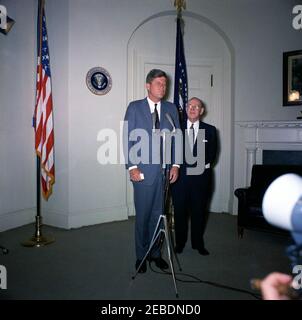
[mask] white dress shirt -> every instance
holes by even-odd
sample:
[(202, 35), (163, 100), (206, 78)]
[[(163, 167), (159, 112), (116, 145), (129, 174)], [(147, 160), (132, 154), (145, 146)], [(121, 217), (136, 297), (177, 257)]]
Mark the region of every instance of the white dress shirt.
[[(150, 108), (151, 115), (154, 112), (155, 108), (155, 103), (148, 97), (147, 96), (147, 100)], [(157, 104), (157, 108), (159, 120), (160, 122), (160, 114), (161, 106), (161, 102), (159, 101), (160, 102), (156, 103)]]
[[(199, 120), (197, 120), (197, 121), (193, 123), (194, 133), (194, 142), (195, 144), (196, 140), (198, 134), (199, 126)], [(190, 135), (190, 131), (192, 123), (190, 120), (187, 120), (187, 131), (188, 135)], [(206, 170), (207, 169), (210, 168), (210, 163), (209, 163), (205, 165)], [(204, 142), (207, 142), (205, 139)]]
[[(193, 123), (194, 133), (194, 144), (195, 142), (198, 134), (199, 126), (199, 120), (197, 120), (197, 121)], [(187, 120), (187, 131), (188, 135), (190, 135), (190, 131), (192, 123), (190, 120)]]

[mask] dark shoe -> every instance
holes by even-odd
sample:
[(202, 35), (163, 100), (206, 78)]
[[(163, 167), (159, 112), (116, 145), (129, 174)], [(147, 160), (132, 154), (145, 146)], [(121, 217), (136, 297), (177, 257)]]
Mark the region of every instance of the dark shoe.
[(210, 254), (208, 250), (207, 249), (203, 247), (204, 248), (199, 248), (198, 250), (199, 254), (204, 255), (205, 256)]
[(179, 254), (181, 254), (183, 251), (184, 247), (182, 246), (180, 246), (176, 245), (175, 248), (175, 252)]
[[(147, 269), (146, 261), (145, 260), (138, 271), (138, 273), (145, 273)], [(142, 261), (143, 260), (136, 260), (135, 266), (136, 270), (138, 269)]]
[(152, 257), (148, 260), (151, 262), (154, 261), (156, 266), (161, 269), (168, 269), (169, 267), (169, 266), (165, 260), (160, 257)]

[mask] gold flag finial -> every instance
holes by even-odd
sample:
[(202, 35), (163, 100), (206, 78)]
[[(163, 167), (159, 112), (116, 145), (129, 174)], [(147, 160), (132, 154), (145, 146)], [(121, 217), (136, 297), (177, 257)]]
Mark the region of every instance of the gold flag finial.
[(174, 5), (176, 8), (179, 15), (183, 9), (184, 11), (186, 8), (186, 1), (184, 0), (176, 0), (174, 1)]

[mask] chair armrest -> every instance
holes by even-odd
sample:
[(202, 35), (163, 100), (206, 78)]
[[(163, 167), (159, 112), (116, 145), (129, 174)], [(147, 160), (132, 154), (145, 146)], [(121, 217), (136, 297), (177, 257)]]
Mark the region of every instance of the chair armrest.
[(249, 188), (239, 188), (235, 190), (234, 193), (236, 197), (240, 200), (241, 200), (245, 199), (249, 190)]

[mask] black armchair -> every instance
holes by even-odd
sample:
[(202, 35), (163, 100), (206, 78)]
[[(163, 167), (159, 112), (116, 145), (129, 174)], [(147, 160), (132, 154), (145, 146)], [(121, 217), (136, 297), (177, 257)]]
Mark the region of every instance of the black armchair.
[(252, 169), (252, 174), (250, 187), (246, 188), (238, 188), (234, 192), (238, 199), (238, 214), (237, 221), (238, 235), (241, 239), (243, 237), (244, 229), (250, 229), (275, 232), (289, 234), (288, 232), (270, 225), (265, 219), (262, 212), (262, 202), (265, 192), (271, 183), (278, 177), (287, 173), (294, 173), (302, 175), (302, 165), (254, 165)]

